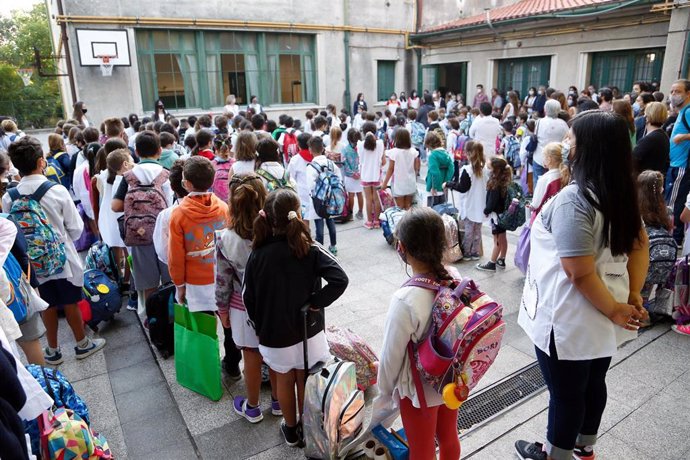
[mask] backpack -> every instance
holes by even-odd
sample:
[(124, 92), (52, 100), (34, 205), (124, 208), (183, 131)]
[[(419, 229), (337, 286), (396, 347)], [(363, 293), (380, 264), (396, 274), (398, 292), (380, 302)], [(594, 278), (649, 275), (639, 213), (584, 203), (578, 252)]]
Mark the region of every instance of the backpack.
[(504, 154), (506, 160), (513, 169), (516, 170), (521, 167), (520, 154), (520, 144), (514, 135), (508, 135), (506, 141), (506, 145)]
[(409, 342), (407, 347), (412, 369), (413, 379), (418, 397), (422, 408), (427, 408), (422, 385), (425, 382), (441, 394), (447, 384), (465, 385), (468, 393), (486, 373), (497, 357), (506, 327), (502, 319), (503, 307), (481, 291), (471, 279), (447, 281), (441, 282), (417, 275), (406, 282), (403, 286), (416, 286), (436, 292), (431, 312), (431, 321), (427, 332), (417, 343)]
[(97, 270), (102, 272), (109, 278), (116, 283), (120, 283), (120, 272), (111, 250), (108, 245), (101, 241), (97, 241), (88, 250), (85, 260), (85, 270)]
[(212, 190), (215, 195), (224, 202), (227, 202), (229, 195), (229, 180), (230, 170), (234, 162), (231, 160), (221, 160), (215, 159), (212, 161), (215, 171), (214, 181), (212, 186)]
[(464, 147), (469, 137), (463, 134), (457, 134), (456, 141), (455, 145), (453, 149), (454, 158), (455, 160), (463, 162), (467, 160), (467, 156), (464, 152)]
[(168, 180), (169, 172), (163, 169), (150, 185), (143, 185), (132, 171), (126, 172), (123, 177), (127, 182), (129, 187), (124, 201), (123, 223), (125, 236), (124, 241), (127, 246), (136, 246), (149, 245), (153, 243), (153, 232), (158, 214), (168, 206), (161, 186)]
[(348, 328), (341, 328), (332, 325), (327, 327), (325, 332), (330, 352), (334, 356), (341, 360), (354, 363), (356, 368), (357, 382), (357, 386), (361, 391), (365, 391), (370, 386), (376, 384), (377, 380), (378, 364), (379, 360), (376, 354), (365, 340)]
[(31, 289), (27, 279), (18, 262), (11, 252), (9, 253), (3, 267), (8, 283), (10, 294), (9, 299), (2, 299), (6, 305), (12, 312), (17, 323), (21, 324), (27, 319), (28, 311), (29, 291), (26, 289)]
[(420, 122), (411, 122), (411, 135), (412, 145), (419, 146), (424, 144), (425, 137), (426, 131), (426, 127)]
[(299, 149), (298, 144), (297, 137), (293, 131), (289, 131), (285, 130), (283, 137), (283, 152), (286, 166), (293, 156), (297, 155)]
[(116, 313), (120, 311), (122, 301), (118, 285), (104, 273), (98, 270), (91, 269), (84, 272), (82, 291), (91, 308), (91, 319), (88, 323), (90, 327), (95, 328), (100, 322), (112, 319)]
[(70, 177), (65, 172), (62, 165), (57, 159), (66, 154), (65, 152), (58, 152), (58, 153), (47, 155), (46, 158), (47, 166), (45, 170), (45, 174), (46, 178), (55, 183), (60, 184), (69, 189), (70, 185)]
[(526, 204), (522, 189), (519, 184), (515, 182), (511, 182), (507, 188), (505, 206), (505, 210), (499, 215), (497, 224), (508, 231), (514, 231), (526, 222), (526, 215), (525, 210)]
[(292, 190), (295, 190), (289, 179), (287, 169), (284, 173), (283, 177), (279, 179), (275, 177), (267, 171), (261, 168), (259, 168), (254, 172), (262, 178), (267, 181), (266, 187), (269, 193), (275, 190), (285, 188)]
[(537, 137), (539, 123), (537, 122), (535, 129), (535, 133), (529, 135), (529, 140), (527, 144), (525, 149), (527, 153), (527, 163), (532, 165), (533, 161), (533, 157), (537, 147), (538, 143), (538, 135)]
[(650, 260), (648, 272), (645, 282), (645, 285), (661, 284), (666, 282), (676, 263), (676, 259), (678, 247), (674, 239), (666, 229), (658, 227), (646, 227), (649, 239), (649, 250)]
[(311, 161), (310, 165), (317, 170), (318, 175), (312, 195), (312, 200), (315, 212), (321, 218), (325, 218), (334, 217), (342, 214), (346, 199), (346, 193), (343, 185), (340, 179), (334, 171), (334, 165), (332, 161), (328, 160), (327, 166), (320, 166)]
[(40, 201), (48, 190), (57, 184), (47, 180), (41, 184), (32, 195), (21, 195), (16, 187), (6, 190), (12, 201), (9, 216), (20, 228), (27, 241), (27, 252), (32, 266), (37, 276), (46, 277), (60, 273), (64, 270), (66, 260), (65, 243), (59, 234), (54, 230), (41, 206)]
[(41, 458), (45, 460), (62, 460), (68, 458), (73, 458), (93, 460), (101, 459), (106, 460), (112, 460), (113, 456), (104, 437), (92, 431), (89, 426), (80, 416), (70, 409), (60, 408), (53, 412), (45, 412), (39, 417), (41, 453)]

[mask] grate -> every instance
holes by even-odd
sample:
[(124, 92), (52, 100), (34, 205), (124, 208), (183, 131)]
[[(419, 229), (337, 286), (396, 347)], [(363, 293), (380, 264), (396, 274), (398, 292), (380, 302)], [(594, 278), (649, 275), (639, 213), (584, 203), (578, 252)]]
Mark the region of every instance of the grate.
[(546, 385), (537, 362), (534, 362), (503, 379), (483, 389), (469, 398), (461, 407), (458, 414), (458, 431), (463, 437), (469, 431), (515, 405), (522, 402), (546, 389)]

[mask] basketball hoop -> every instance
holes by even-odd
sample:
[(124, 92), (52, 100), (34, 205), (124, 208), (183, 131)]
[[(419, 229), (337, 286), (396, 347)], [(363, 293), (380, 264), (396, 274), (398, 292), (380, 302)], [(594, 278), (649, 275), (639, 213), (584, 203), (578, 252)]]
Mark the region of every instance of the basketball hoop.
[(31, 68), (24, 68), (22, 69), (18, 69), (17, 72), (21, 78), (23, 82), (24, 86), (28, 86), (34, 82), (31, 81), (31, 77), (33, 73), (33, 69)]
[(96, 56), (100, 61), (100, 67), (102, 74), (102, 76), (106, 77), (110, 77), (112, 75), (113, 65), (114, 64), (109, 61), (116, 56), (110, 56), (104, 55), (106, 56)]

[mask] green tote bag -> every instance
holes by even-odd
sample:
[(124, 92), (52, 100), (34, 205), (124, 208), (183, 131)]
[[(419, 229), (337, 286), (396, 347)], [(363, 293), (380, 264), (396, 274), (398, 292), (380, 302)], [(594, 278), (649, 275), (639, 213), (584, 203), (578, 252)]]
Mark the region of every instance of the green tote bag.
[(186, 306), (175, 304), (174, 309), (175, 322), (174, 327), (175, 364), (177, 380), (180, 385), (216, 401), (222, 397), (223, 392), (221, 380), (221, 372), (219, 342), (216, 327), (216, 317), (207, 313), (197, 312), (190, 312)]

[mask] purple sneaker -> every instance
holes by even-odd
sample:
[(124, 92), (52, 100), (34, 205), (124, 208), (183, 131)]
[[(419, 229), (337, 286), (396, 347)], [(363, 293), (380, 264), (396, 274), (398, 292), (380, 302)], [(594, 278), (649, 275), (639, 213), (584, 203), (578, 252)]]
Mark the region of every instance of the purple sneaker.
[(271, 399), (271, 414), (275, 416), (282, 416), (283, 414), (282, 410), (278, 401), (272, 398)]
[(251, 423), (260, 423), (263, 419), (263, 415), (261, 411), (260, 407), (256, 407), (252, 408), (248, 406), (248, 401), (245, 397), (241, 396), (235, 396), (233, 403), (234, 409), (236, 413), (242, 416), (246, 419)]

